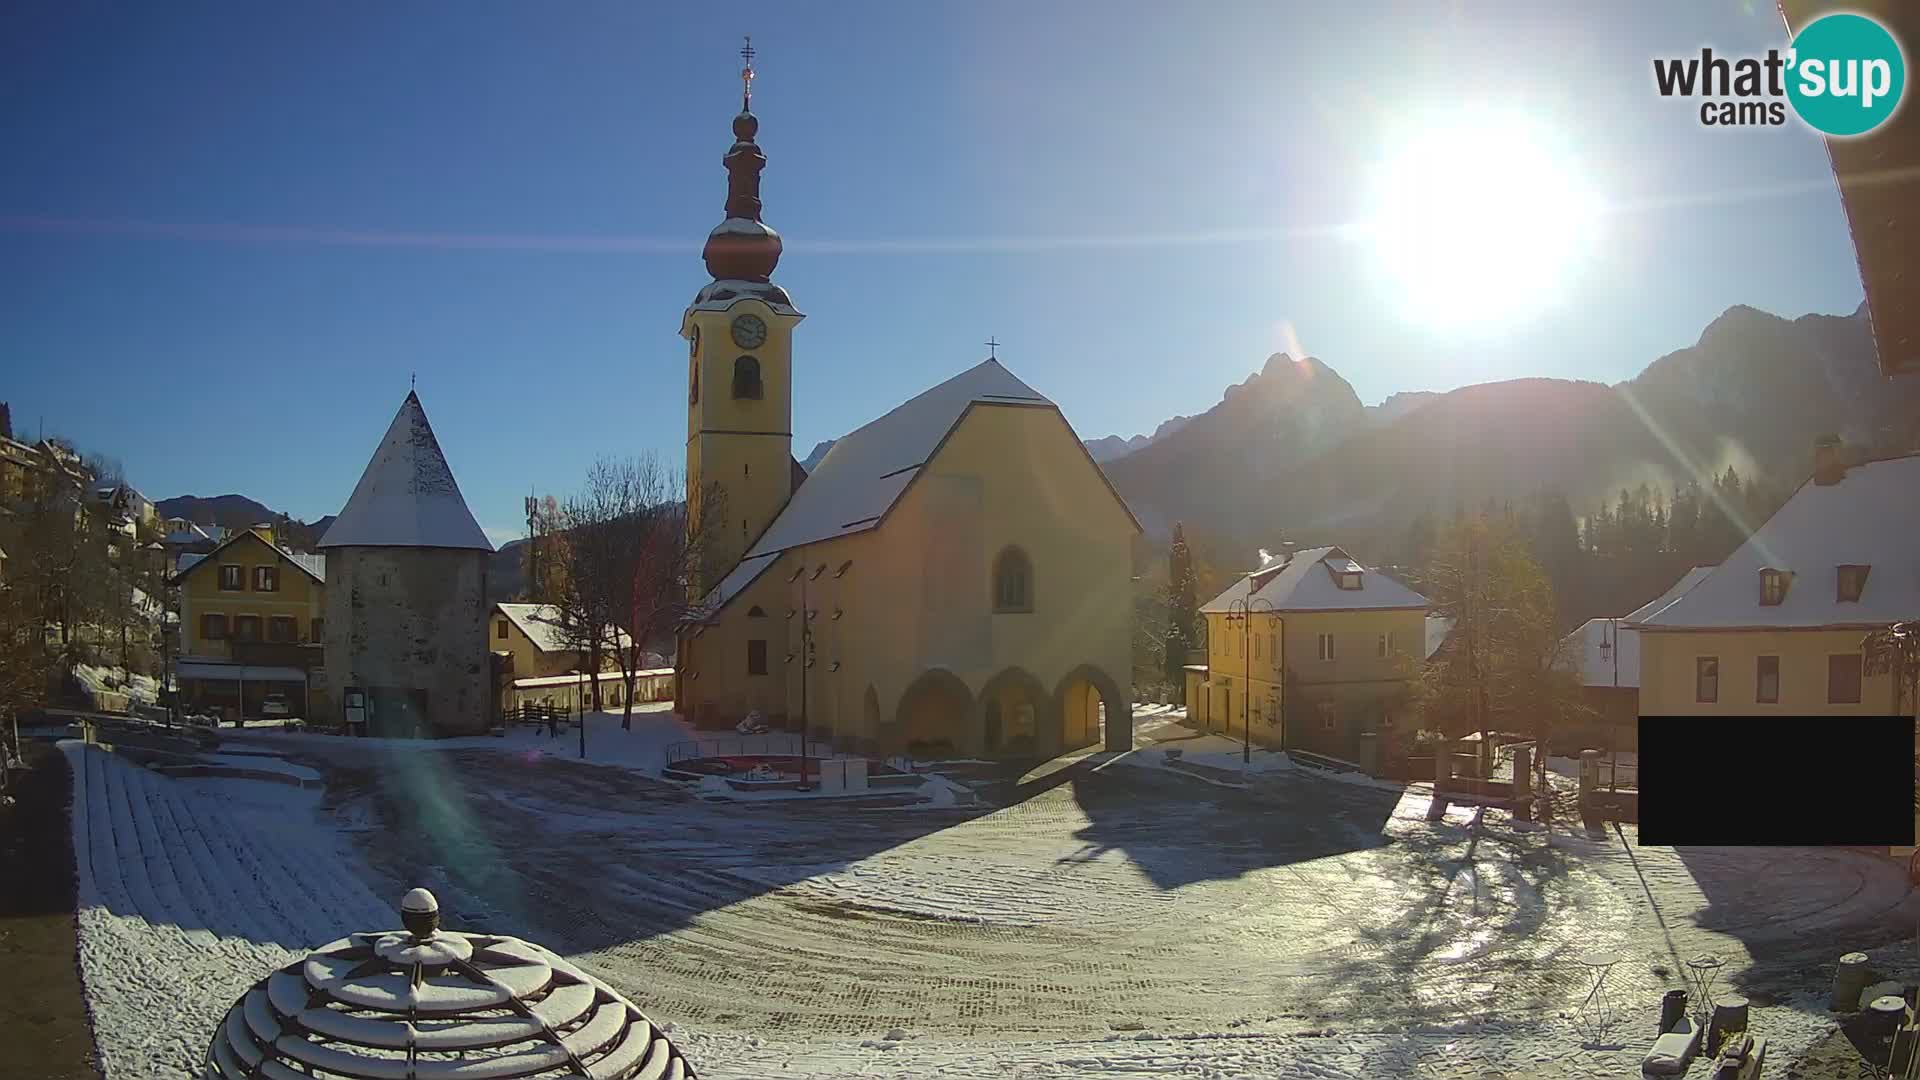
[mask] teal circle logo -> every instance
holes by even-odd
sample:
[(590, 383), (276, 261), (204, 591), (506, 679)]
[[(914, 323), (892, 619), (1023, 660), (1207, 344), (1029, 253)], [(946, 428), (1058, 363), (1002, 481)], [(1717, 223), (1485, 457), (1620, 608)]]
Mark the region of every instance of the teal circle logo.
[(1787, 95), (1796, 113), (1809, 125), (1826, 135), (1844, 137), (1861, 135), (1876, 129), (1894, 114), (1902, 99), (1905, 83), (1905, 62), (1901, 46), (1879, 22), (1859, 14), (1837, 13), (1814, 20), (1792, 39), (1788, 62), (1789, 73)]

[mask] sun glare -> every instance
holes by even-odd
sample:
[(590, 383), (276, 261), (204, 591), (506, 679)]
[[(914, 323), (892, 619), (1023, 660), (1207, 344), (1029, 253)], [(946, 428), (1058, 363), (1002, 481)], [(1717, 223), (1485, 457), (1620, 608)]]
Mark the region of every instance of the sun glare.
[(1379, 168), (1366, 230), (1377, 263), (1407, 316), (1425, 322), (1489, 324), (1522, 317), (1563, 297), (1592, 245), (1597, 206), (1566, 153), (1524, 118), (1479, 112), (1418, 129), (1401, 138)]

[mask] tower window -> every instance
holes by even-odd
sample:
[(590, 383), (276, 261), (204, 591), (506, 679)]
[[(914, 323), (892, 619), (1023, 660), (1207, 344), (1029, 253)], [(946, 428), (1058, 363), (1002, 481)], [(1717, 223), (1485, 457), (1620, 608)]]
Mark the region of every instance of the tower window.
[(695, 405), (699, 402), (700, 376), (698, 362), (690, 358), (689, 395), (689, 405)]
[(746, 399), (757, 400), (762, 398), (762, 382), (759, 362), (755, 357), (742, 355), (734, 361), (732, 395), (736, 399)]
[(767, 662), (767, 641), (763, 639), (749, 639), (748, 644), (748, 675), (764, 675), (768, 673)]
[(1028, 557), (1020, 548), (1008, 547), (1001, 552), (994, 562), (994, 611), (999, 612), (1020, 613), (1033, 611), (1033, 598), (1032, 567)]

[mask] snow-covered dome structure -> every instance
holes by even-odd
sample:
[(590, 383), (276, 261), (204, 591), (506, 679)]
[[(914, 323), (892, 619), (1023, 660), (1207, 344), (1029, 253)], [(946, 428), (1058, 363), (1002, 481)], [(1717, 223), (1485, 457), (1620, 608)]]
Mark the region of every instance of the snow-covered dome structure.
[(691, 1080), (695, 1072), (660, 1029), (619, 993), (545, 948), (513, 937), (441, 931), (433, 895), (415, 888), (401, 904), (405, 930), (354, 934), (323, 947), (254, 985), (233, 1005), (210, 1041), (201, 1075), (204, 1080), (306, 1080), (310, 1077), (424, 1079), (464, 1077), (535, 1080), (590, 1077), (602, 1080)]

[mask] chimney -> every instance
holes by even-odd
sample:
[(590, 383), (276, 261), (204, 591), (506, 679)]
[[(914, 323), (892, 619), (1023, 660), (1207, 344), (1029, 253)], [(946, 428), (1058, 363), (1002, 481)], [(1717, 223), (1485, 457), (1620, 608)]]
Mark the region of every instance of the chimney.
[(1847, 467), (1845, 460), (1845, 449), (1838, 435), (1824, 435), (1815, 440), (1813, 455), (1813, 482), (1818, 485), (1827, 486), (1838, 484), (1844, 477)]
[(250, 531), (257, 535), (270, 547), (274, 546), (275, 542), (272, 523), (259, 523), (251, 526)]

